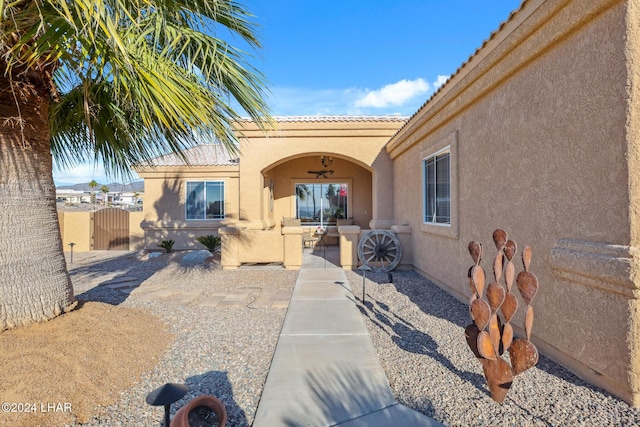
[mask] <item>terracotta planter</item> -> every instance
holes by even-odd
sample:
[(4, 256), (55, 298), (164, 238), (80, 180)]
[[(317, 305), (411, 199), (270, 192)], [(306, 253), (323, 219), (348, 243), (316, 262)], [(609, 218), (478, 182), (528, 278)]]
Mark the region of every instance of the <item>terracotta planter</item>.
[(178, 411), (171, 422), (170, 427), (190, 427), (188, 419), (189, 412), (193, 409), (199, 406), (204, 406), (209, 408), (216, 414), (218, 422), (218, 427), (224, 427), (226, 424), (227, 417), (225, 408), (222, 402), (218, 399), (209, 395), (202, 395), (192, 400)]

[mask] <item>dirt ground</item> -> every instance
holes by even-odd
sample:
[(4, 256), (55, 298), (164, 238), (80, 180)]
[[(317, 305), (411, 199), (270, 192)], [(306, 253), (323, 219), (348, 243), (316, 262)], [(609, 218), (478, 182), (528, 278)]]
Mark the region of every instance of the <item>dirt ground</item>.
[(118, 398), (120, 392), (132, 386), (143, 373), (153, 368), (166, 350), (173, 337), (167, 326), (147, 311), (95, 302), (79, 303), (78, 309), (47, 322), (0, 333), (0, 426), (40, 426), (63, 425), (76, 421), (83, 422), (99, 411), (99, 407), (111, 404)]

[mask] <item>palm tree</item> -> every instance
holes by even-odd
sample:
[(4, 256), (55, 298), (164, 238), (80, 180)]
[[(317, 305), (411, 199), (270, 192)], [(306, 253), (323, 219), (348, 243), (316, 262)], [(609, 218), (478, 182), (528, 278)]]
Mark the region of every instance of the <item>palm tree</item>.
[(90, 186), (91, 192), (91, 196), (90, 196), (93, 206), (94, 211), (95, 209), (95, 188), (99, 186), (99, 184), (93, 179), (92, 181), (88, 183), (89, 188)]
[[(298, 205), (300, 201), (304, 201), (306, 200), (308, 196), (312, 195), (312, 192), (307, 184), (296, 184), (295, 190), (296, 192), (297, 199)], [(313, 217), (315, 214), (315, 208), (316, 210), (315, 202), (315, 198), (313, 198)], [(308, 201), (307, 203), (307, 210), (308, 208)]]
[(100, 190), (103, 194), (103, 205), (106, 206), (107, 204), (108, 194), (109, 190), (108, 186), (104, 185), (102, 185)]
[(223, 40), (243, 40), (251, 48), (259, 48), (253, 16), (235, 0), (0, 0), (0, 201), (0, 223), (4, 227), (0, 237), (0, 331), (37, 321), (49, 319), (73, 308), (75, 299), (64, 256), (57, 216), (52, 171), (53, 158), (62, 169), (90, 160), (103, 163), (107, 173), (127, 176), (131, 165), (170, 152), (179, 153), (184, 149), (215, 137), (232, 151), (238, 151), (232, 125), (238, 114), (232, 105), (265, 126), (268, 114), (262, 88), (264, 77), (247, 62), (247, 55)]

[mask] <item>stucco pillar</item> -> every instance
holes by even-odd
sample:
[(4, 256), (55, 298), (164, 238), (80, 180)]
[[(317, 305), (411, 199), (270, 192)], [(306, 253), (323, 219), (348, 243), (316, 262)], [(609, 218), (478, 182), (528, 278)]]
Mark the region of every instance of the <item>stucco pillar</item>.
[(293, 226), (291, 227), (283, 227), (281, 231), (284, 238), (283, 251), (284, 251), (283, 255), (284, 265), (287, 270), (298, 270), (301, 268), (302, 260), (302, 240), (303, 228), (298, 226)]
[(358, 260), (357, 249), (359, 240), (360, 228), (361, 227), (352, 225), (352, 226), (339, 226), (340, 240), (340, 263), (343, 269), (355, 269), (358, 265)]
[(221, 264), (223, 268), (229, 270), (236, 269), (240, 266), (239, 255), (239, 241), (242, 233), (242, 229), (235, 227), (224, 227), (217, 230), (221, 238)]
[(404, 270), (411, 270), (413, 266), (412, 239), (412, 227), (409, 225), (393, 225), (390, 230), (395, 233), (399, 240), (402, 248), (402, 257), (399, 264), (395, 269)]
[(393, 211), (394, 201), (394, 196), (393, 191), (394, 187), (393, 166), (393, 162), (384, 148), (377, 156), (372, 165), (373, 170), (372, 175), (372, 218), (368, 225), (372, 229), (390, 229), (393, 224), (394, 210)]

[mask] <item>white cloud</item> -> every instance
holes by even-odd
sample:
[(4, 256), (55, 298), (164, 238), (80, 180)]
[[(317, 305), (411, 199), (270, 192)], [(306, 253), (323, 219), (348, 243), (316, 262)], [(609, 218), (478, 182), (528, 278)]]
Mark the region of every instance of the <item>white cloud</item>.
[(446, 82), (449, 78), (449, 76), (442, 75), (438, 75), (436, 81), (433, 82), (434, 91), (435, 90), (436, 90)]
[(396, 83), (389, 84), (377, 90), (368, 91), (364, 96), (355, 101), (355, 107), (369, 107), (380, 108), (392, 106), (400, 106), (419, 95), (423, 95), (429, 91), (429, 85), (422, 77), (415, 80), (402, 80)]
[[(405, 79), (393, 84), (389, 84), (377, 90), (373, 90), (360, 87), (338, 88), (288, 87), (279, 86), (270, 88), (270, 102), (272, 114), (281, 116), (290, 115), (300, 116), (309, 115), (400, 115), (409, 116), (415, 113), (426, 100), (434, 89), (425, 79), (420, 78), (413, 80)], [(449, 77), (438, 75), (433, 85), (441, 85)]]

